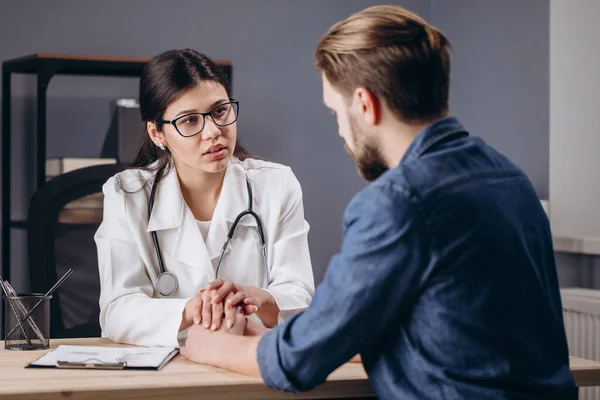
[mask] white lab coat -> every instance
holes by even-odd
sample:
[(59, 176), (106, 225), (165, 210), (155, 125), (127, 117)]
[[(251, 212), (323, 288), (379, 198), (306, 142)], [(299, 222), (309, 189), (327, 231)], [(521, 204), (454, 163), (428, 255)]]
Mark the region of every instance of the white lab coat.
[[(151, 186), (143, 184), (154, 177), (152, 172), (138, 169), (126, 170), (109, 179), (104, 186), (104, 218), (95, 236), (98, 252), (101, 289), (100, 300), (100, 322), (104, 336), (116, 342), (147, 346), (167, 346), (178, 347), (185, 335), (178, 332), (186, 302), (211, 280), (215, 279), (215, 268), (229, 228), (239, 213), (247, 209), (247, 192), (245, 176), (249, 178), (253, 193), (253, 208), (262, 221), (267, 246), (269, 277), (268, 291), (274, 298), (280, 310), (279, 321), (308, 307), (314, 293), (314, 282), (307, 240), (309, 226), (304, 217), (301, 186), (290, 168), (278, 164), (251, 159), (241, 161), (234, 157), (229, 163), (207, 237), (204, 242), (196, 221), (181, 194), (177, 174), (174, 168), (159, 183), (152, 212), (148, 219), (148, 200)], [(241, 220), (225, 253), (219, 272), (219, 278), (242, 284), (260, 287), (263, 281), (263, 266), (255, 220), (247, 215)], [(150, 231), (156, 231), (166, 270), (174, 273), (178, 279), (178, 290), (166, 299), (156, 291), (154, 285), (159, 274), (158, 262)]]

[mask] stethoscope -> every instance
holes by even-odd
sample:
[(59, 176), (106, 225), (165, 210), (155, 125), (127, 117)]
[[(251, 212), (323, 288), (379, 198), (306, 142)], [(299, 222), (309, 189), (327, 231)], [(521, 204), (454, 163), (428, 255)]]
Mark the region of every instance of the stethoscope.
[[(236, 228), (240, 220), (247, 215), (253, 216), (257, 224), (259, 238), (263, 261), (264, 273), (263, 287), (267, 288), (269, 280), (269, 274), (265, 238), (261, 221), (259, 217), (253, 210), (252, 189), (247, 174), (246, 177), (246, 182), (248, 198), (248, 208), (237, 215), (227, 235), (227, 239), (221, 251), (215, 273), (215, 277), (218, 278), (219, 269), (226, 249), (233, 236)], [(166, 271), (163, 262), (162, 254), (160, 248), (157, 236), (156, 231), (152, 231), (151, 233), (159, 265), (160, 273), (155, 283), (156, 290), (163, 296), (169, 296), (174, 293), (178, 286), (178, 278), (171, 272)], [(149, 211), (148, 216), (150, 217), (154, 203), (156, 184), (153, 184), (151, 190), (149, 201)], [(162, 171), (158, 171), (156, 176), (160, 176)]]

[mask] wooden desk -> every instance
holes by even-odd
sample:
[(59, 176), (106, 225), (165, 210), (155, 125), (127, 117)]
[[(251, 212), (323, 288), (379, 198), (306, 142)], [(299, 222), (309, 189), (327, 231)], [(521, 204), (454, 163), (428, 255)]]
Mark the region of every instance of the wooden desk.
[[(375, 396), (361, 364), (348, 363), (332, 373), (326, 382), (311, 392), (295, 395), (283, 393), (267, 388), (260, 380), (247, 377), (211, 367), (192, 363), (178, 355), (160, 371), (137, 371), (133, 370), (115, 371), (28, 369), (22, 368), (29, 362), (43, 355), (47, 351), (4, 351), (4, 343), (0, 341), (0, 399), (19, 400), (33, 398), (41, 400), (66, 398), (74, 400), (89, 399), (97, 400), (106, 398), (128, 400), (140, 398), (149, 399), (171, 399), (175, 400), (190, 399), (291, 399), (360, 398)], [(571, 357), (570, 362), (571, 371), (578, 386), (600, 386), (600, 362)], [(59, 344), (119, 346), (105, 339), (65, 339), (51, 341), (51, 347), (56, 348)]]
[(595, 361), (573, 357), (570, 357), (570, 369), (578, 387), (593, 386), (600, 386), (600, 363)]
[[(0, 399), (18, 400), (35, 398), (36, 400), (65, 399), (73, 400), (90, 399), (96, 400), (105, 399), (117, 400), (148, 399), (168, 399), (172, 400), (195, 399), (314, 399), (375, 397), (362, 364), (348, 363), (330, 375), (328, 381), (311, 392), (295, 395), (283, 393), (267, 388), (262, 381), (211, 367), (192, 363), (178, 355), (160, 371), (142, 371), (130, 370), (108, 371), (79, 370), (33, 369), (22, 368), (29, 362), (43, 355), (47, 351), (9, 351), (4, 349), (4, 343), (0, 341)], [(51, 347), (55, 348), (60, 344), (83, 345), (99, 345), (118, 346), (105, 339), (65, 339), (51, 341)]]

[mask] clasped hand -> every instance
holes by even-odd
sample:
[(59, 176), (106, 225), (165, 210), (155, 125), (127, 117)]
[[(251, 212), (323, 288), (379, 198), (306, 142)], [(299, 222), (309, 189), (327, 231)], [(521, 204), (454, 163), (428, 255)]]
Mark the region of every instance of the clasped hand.
[[(238, 285), (232, 282), (217, 279), (211, 282), (186, 303), (181, 329), (185, 329), (193, 324), (199, 325), (200, 324), (205, 328), (215, 331), (220, 329), (224, 319), (227, 330), (240, 328), (243, 333), (245, 325), (245, 316), (256, 313), (262, 304), (261, 293), (254, 290), (254, 288)], [(234, 326), (241, 323), (243, 326)]]

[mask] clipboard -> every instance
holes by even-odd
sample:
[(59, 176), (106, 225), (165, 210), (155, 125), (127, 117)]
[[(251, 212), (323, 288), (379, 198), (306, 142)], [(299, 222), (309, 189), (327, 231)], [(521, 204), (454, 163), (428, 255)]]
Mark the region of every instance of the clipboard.
[[(87, 361), (81, 362), (57, 361), (56, 368), (63, 369), (91, 369), (112, 370), (116, 370), (125, 369), (127, 363), (125, 362), (114, 363), (100, 362), (91, 362)], [(29, 367), (36, 367), (30, 364)]]
[(136, 369), (141, 370), (160, 370), (180, 351), (175, 348), (113, 347), (91, 346), (78, 346), (60, 345), (55, 349), (26, 365), (25, 368), (46, 368), (69, 369), (114, 370)]

